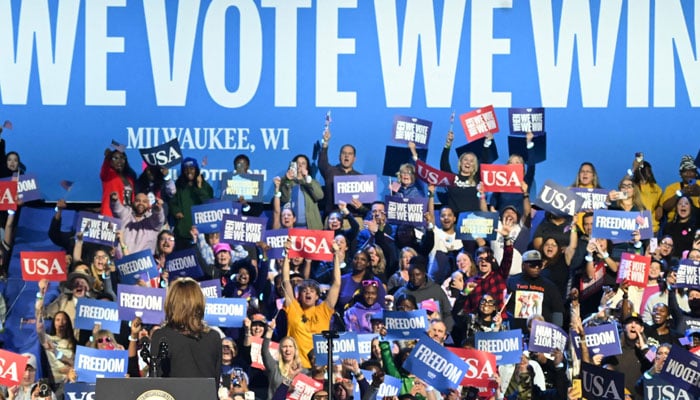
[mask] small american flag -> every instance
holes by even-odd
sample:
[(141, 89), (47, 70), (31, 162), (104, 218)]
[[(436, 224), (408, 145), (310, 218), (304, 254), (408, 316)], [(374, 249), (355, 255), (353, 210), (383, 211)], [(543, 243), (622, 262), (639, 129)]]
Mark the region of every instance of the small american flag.
[(74, 182), (66, 180), (61, 180), (60, 183), (60, 185), (64, 190), (69, 191), (70, 191), (74, 183)]
[(112, 140), (111, 145), (114, 149), (123, 153), (125, 152), (126, 148), (126, 146), (120, 143), (115, 140)]
[(451, 131), (453, 130), (453, 126), (454, 122), (455, 114), (454, 110), (453, 110), (450, 117), (450, 127), (449, 131)]
[(208, 156), (204, 156), (201, 161), (201, 167), (206, 167), (208, 163)]
[(331, 116), (331, 112), (332, 111), (328, 110), (325, 117), (325, 126), (327, 129), (330, 125), (332, 121)]
[(13, 125), (11, 121), (7, 120), (5, 120), (3, 124), (3, 128), (6, 129), (13, 129)]

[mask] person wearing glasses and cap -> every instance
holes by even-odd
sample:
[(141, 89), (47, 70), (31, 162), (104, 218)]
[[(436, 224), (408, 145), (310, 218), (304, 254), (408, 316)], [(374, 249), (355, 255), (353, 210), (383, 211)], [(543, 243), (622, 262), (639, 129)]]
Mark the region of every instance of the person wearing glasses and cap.
[(524, 253), (522, 257), (522, 273), (510, 277), (507, 282), (507, 288), (511, 295), (507, 304), (507, 310), (512, 316), (511, 329), (526, 329), (528, 316), (536, 315), (542, 315), (547, 322), (553, 323), (561, 327), (563, 323), (563, 314), (564, 308), (562, 298), (556, 285), (549, 279), (540, 276), (543, 266), (541, 254), (536, 250), (531, 250)]

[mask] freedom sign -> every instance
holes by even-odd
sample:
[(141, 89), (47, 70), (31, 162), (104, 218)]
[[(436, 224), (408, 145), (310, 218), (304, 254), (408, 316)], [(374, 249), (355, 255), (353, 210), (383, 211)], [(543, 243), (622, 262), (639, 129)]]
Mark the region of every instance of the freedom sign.
[(392, 138), (395, 142), (407, 144), (410, 142), (414, 142), (417, 148), (427, 148), (428, 143), (433, 122), (413, 117), (405, 116), (395, 116), (392, 131)]
[(629, 241), (632, 237), (633, 231), (639, 231), (642, 240), (652, 238), (653, 234), (650, 211), (646, 210), (641, 212), (633, 211), (629, 212), (623, 211), (598, 209), (594, 211), (592, 232), (591, 236), (597, 238), (611, 239), (616, 242)]
[(496, 117), (493, 106), (491, 105), (477, 109), (467, 113), (460, 115), (460, 120), (468, 142), (474, 141), (486, 136), (489, 133), (493, 134), (499, 131), (498, 123)]
[(471, 386), (483, 388), (487, 388), (492, 384), (492, 379), (497, 371), (496, 358), (494, 354), (474, 349), (466, 348), (446, 347), (452, 352), (469, 365), (469, 369), (461, 381), (461, 386)]
[(496, 332), (475, 332), (475, 349), (485, 351), (495, 355), (497, 364), (504, 365), (518, 363), (523, 350), (522, 343), (522, 332), (520, 329)]
[(293, 379), (289, 388), (289, 391), (286, 397), (287, 400), (311, 400), (312, 395), (323, 388), (323, 384), (306, 375), (299, 373)]
[(583, 188), (570, 188), (570, 190), (575, 193), (579, 196), (584, 199), (584, 201), (581, 207), (582, 210), (594, 210), (607, 208), (606, 202), (609, 191), (605, 189)]
[(198, 261), (197, 250), (194, 248), (190, 248), (172, 253), (166, 257), (165, 268), (169, 272), (171, 279), (178, 277), (189, 277), (194, 279), (198, 279), (204, 275)]
[(370, 358), (371, 354), (371, 343), (373, 339), (378, 338), (378, 335), (373, 333), (363, 333), (357, 334), (358, 350), (359, 356), (361, 360), (366, 360)]
[(146, 148), (139, 149), (139, 153), (146, 164), (162, 168), (170, 168), (180, 164), (183, 158), (178, 139), (175, 138), (165, 143), (157, 146)]
[(556, 215), (573, 216), (580, 210), (584, 200), (567, 188), (556, 183), (548, 179), (544, 184), (533, 204)]
[(127, 255), (115, 261), (115, 266), (119, 275), (120, 282), (127, 285), (134, 285), (141, 281), (147, 282), (151, 279), (155, 278), (159, 276), (159, 270), (152, 253), (151, 249), (147, 249), (131, 254)]
[(25, 203), (31, 201), (43, 199), (43, 195), (39, 187), (37, 179), (34, 173), (19, 174), (19, 181), (16, 177), (12, 177), (0, 179), (0, 181), (9, 182), (13, 181), (17, 182), (17, 199), (18, 199)]
[(419, 227), (424, 226), (424, 213), (427, 212), (427, 206), (428, 202), (426, 198), (406, 198), (398, 196), (385, 196), (386, 211), (386, 222), (390, 224), (404, 224)]
[(278, 259), (284, 257), (284, 247), (287, 240), (289, 236), (289, 229), (277, 229), (275, 230), (267, 230), (265, 235), (265, 239), (268, 246), (267, 254), (268, 258), (273, 259)]
[(676, 275), (677, 276), (675, 287), (684, 288), (700, 288), (700, 262), (688, 259), (684, 259), (680, 261)]
[[(378, 399), (396, 396), (400, 394), (401, 385), (401, 381), (400, 379), (387, 374), (384, 377), (383, 382), (378, 389), (376, 396)], [(369, 384), (371, 384), (373, 380), (373, 371), (367, 370), (361, 370), (362, 374)]]
[(302, 257), (308, 259), (319, 261), (333, 261), (333, 246), (334, 232), (323, 230), (312, 230), (297, 228), (291, 228), (288, 232), (291, 243), (288, 253), (289, 257)]
[(661, 371), (657, 376), (678, 387), (679, 387), (696, 396), (700, 395), (700, 358), (680, 346), (672, 346)]
[(20, 251), (20, 260), (22, 268), (22, 279), (26, 281), (39, 281), (43, 279), (58, 282), (65, 281), (67, 277), (67, 273), (65, 251)]
[(216, 279), (209, 280), (203, 281), (198, 282), (201, 289), (205, 297), (221, 297), (221, 284), (220, 280)]
[(264, 176), (259, 174), (236, 174), (231, 172), (223, 173), (219, 186), (221, 190), (221, 199), (232, 200), (238, 200), (241, 196), (248, 202), (260, 203), (263, 202), (263, 186)]
[(119, 219), (98, 214), (82, 211), (78, 213), (76, 220), (75, 231), (83, 233), (83, 240), (86, 242), (100, 244), (112, 247), (116, 241), (116, 234), (121, 228), (121, 224)]
[(130, 321), (139, 316), (145, 324), (159, 324), (163, 322), (164, 318), (164, 305), (166, 289), (162, 288), (154, 288), (120, 284), (118, 286), (118, 294), (119, 316), (122, 321)]
[(241, 206), (239, 202), (223, 201), (218, 201), (192, 206), (192, 220), (199, 233), (212, 233), (219, 232), (221, 228), (221, 224), (225, 215), (241, 215)]
[(617, 400), (625, 398), (624, 391), (624, 375), (623, 373), (610, 370), (584, 362), (581, 364), (582, 376), (582, 387), (583, 397), (587, 399), (615, 399)]
[[(333, 364), (337, 364), (344, 359), (352, 359), (359, 360), (360, 358), (358, 347), (357, 333), (352, 332), (339, 332), (339, 338), (333, 339)], [(328, 365), (328, 340), (319, 334), (313, 334), (313, 343), (316, 360), (316, 365)]]
[(386, 338), (399, 339), (409, 339), (421, 337), (429, 329), (429, 323), (426, 311), (422, 309), (413, 311), (392, 311), (384, 310), (383, 313), (385, 327), (387, 332)]
[(76, 347), (74, 367), (80, 380), (89, 383), (95, 383), (97, 378), (125, 378), (127, 373), (128, 350), (101, 350), (79, 345)]
[(545, 109), (541, 107), (537, 108), (509, 108), (508, 113), (510, 133), (514, 135), (524, 135), (531, 131), (534, 135), (538, 136), (543, 134), (545, 130)]
[[(591, 355), (600, 354), (607, 356), (617, 355), (622, 353), (618, 329), (615, 324), (604, 324), (602, 325), (584, 327), (585, 337), (588, 350)], [(572, 331), (571, 338), (575, 352), (581, 358), (581, 353), (580, 336)]]
[(244, 318), (245, 318), (248, 306), (248, 301), (244, 298), (219, 298), (207, 297), (206, 299), (204, 320), (211, 326), (228, 327), (242, 327)]
[(460, 384), (462, 380), (469, 368), (468, 364), (461, 359), (456, 355), (423, 333), (420, 337), (416, 345), (403, 364), (403, 368), (423, 380), (429, 385), (443, 393), (451, 389), (456, 389)]
[(221, 227), (220, 240), (230, 244), (240, 244), (244, 243), (255, 244), (264, 240), (265, 228), (267, 224), (267, 218), (261, 217), (254, 217), (239, 215), (225, 215)]
[(23, 378), (27, 363), (28, 358), (20, 354), (14, 353), (6, 350), (0, 349), (0, 384), (9, 387), (19, 385)]
[(623, 252), (620, 260), (616, 282), (618, 283), (627, 280), (631, 286), (643, 288), (647, 286), (651, 257), (647, 256)]
[(76, 315), (74, 324), (75, 328), (91, 331), (94, 329), (96, 323), (99, 323), (102, 329), (106, 329), (112, 332), (120, 332), (121, 322), (119, 315), (119, 311), (117, 303), (112, 301), (106, 301), (82, 297), (77, 300), (75, 315)]
[[(251, 366), (261, 370), (265, 370), (261, 352), (262, 350), (263, 338), (257, 337), (249, 337), (251, 344), (250, 348), (251, 358)], [(269, 343), (268, 349), (270, 352), (273, 359), (278, 360), (279, 354), (279, 343), (271, 341)]]
[(463, 212), (459, 214), (459, 216), (456, 228), (456, 238), (463, 240), (476, 240), (478, 237), (486, 240), (495, 240), (497, 235), (498, 222), (499, 216), (497, 212), (489, 212), (475, 211), (473, 212)]
[(376, 201), (378, 197), (377, 179), (377, 175), (346, 175), (342, 176), (337, 176), (333, 179), (335, 202), (343, 201), (351, 204), (353, 200), (358, 200), (362, 203), (370, 203)]
[(543, 321), (533, 320), (532, 322), (530, 339), (528, 346), (528, 350), (543, 353), (550, 353), (557, 349), (563, 352), (566, 346), (568, 335), (564, 330), (554, 324)]
[(16, 180), (13, 179), (9, 181), (0, 181), (0, 211), (13, 210), (17, 210), (17, 203), (18, 185)]
[(486, 192), (517, 193), (522, 193), (522, 184), (524, 177), (524, 168), (523, 164), (508, 164), (504, 165), (490, 164), (480, 164), (482, 189)]
[(453, 186), (458, 176), (450, 172), (446, 172), (431, 166), (419, 159), (416, 162), (416, 173), (417, 177), (427, 184), (442, 187), (448, 187)]

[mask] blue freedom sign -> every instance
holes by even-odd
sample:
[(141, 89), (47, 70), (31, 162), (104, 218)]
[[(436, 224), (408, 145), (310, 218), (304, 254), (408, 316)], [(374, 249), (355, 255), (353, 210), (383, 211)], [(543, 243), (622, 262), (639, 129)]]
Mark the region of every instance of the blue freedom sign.
[(439, 391), (443, 393), (451, 389), (456, 389), (469, 369), (468, 364), (456, 355), (440, 344), (432, 339), (424, 333), (419, 339), (417, 343), (403, 365), (403, 368), (412, 373)]
[(190, 277), (194, 279), (198, 279), (204, 275), (199, 263), (199, 258), (197, 255), (197, 250), (194, 248), (187, 249), (172, 253), (167, 256), (165, 266), (169, 274), (171, 280), (177, 277)]
[[(333, 339), (333, 363), (336, 364), (345, 359), (360, 359), (357, 334), (353, 332), (343, 332), (339, 334), (339, 338)], [(316, 360), (315, 359), (316, 365), (328, 365), (328, 340), (321, 335), (315, 334), (313, 337), (313, 342)]]
[(219, 232), (221, 225), (225, 215), (240, 215), (241, 209), (241, 203), (229, 201), (216, 201), (192, 206), (192, 220), (199, 233), (212, 233)]
[(206, 300), (204, 320), (211, 326), (228, 327), (242, 327), (247, 314), (248, 303), (246, 299), (242, 298), (217, 298), (207, 297)]
[(115, 261), (115, 266), (118, 272), (121, 284), (132, 285), (136, 284), (140, 281), (148, 282), (149, 280), (159, 276), (159, 271), (151, 250), (147, 249), (139, 252), (127, 255)]
[(384, 322), (387, 333), (386, 337), (393, 339), (412, 339), (420, 337), (429, 329), (429, 323), (426, 311), (421, 309), (413, 311), (383, 311)]
[(77, 299), (76, 310), (76, 316), (74, 326), (76, 328), (92, 331), (96, 323), (100, 323), (101, 329), (106, 329), (112, 332), (119, 332), (121, 324), (117, 303), (112, 301), (105, 301), (83, 297)]
[(475, 349), (495, 354), (497, 365), (504, 365), (518, 363), (523, 352), (522, 337), (522, 331), (520, 329), (497, 332), (477, 332), (475, 335)]
[(610, 239), (618, 242), (631, 240), (633, 232), (639, 231), (642, 240), (653, 238), (653, 230), (651, 220), (651, 213), (647, 210), (640, 212), (633, 211), (629, 212), (623, 211), (598, 209), (594, 211), (593, 222), (591, 237)]
[(126, 377), (128, 360), (128, 351), (124, 350), (103, 350), (77, 345), (75, 355), (74, 367), (81, 381), (90, 383), (94, 383), (97, 378), (103, 378), (107, 377), (116, 378), (122, 378)]
[(118, 284), (118, 290), (117, 297), (119, 308), (119, 315), (121, 320), (130, 321), (139, 316), (145, 324), (159, 324), (163, 322), (165, 316), (164, 311), (164, 306), (166, 289), (160, 288), (140, 287), (142, 286)]
[[(618, 330), (615, 324), (604, 324), (596, 326), (589, 326), (584, 328), (586, 342), (588, 350), (591, 355), (601, 354), (607, 356), (614, 356), (622, 353), (620, 339)], [(581, 357), (581, 351), (580, 336), (572, 331), (571, 337), (577, 357)]]

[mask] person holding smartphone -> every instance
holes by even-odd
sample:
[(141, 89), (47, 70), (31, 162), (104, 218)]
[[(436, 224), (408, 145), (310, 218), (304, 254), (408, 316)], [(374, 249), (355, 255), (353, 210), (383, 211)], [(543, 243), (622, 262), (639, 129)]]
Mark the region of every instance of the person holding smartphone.
[(685, 196), (689, 198), (694, 207), (700, 207), (700, 187), (697, 182), (698, 176), (698, 170), (691, 155), (684, 155), (681, 159), (679, 167), (679, 172), (681, 180), (673, 183), (667, 186), (664, 191), (661, 200), (662, 207), (668, 221), (674, 220), (675, 214), (675, 208), (677, 200), (681, 197)]

